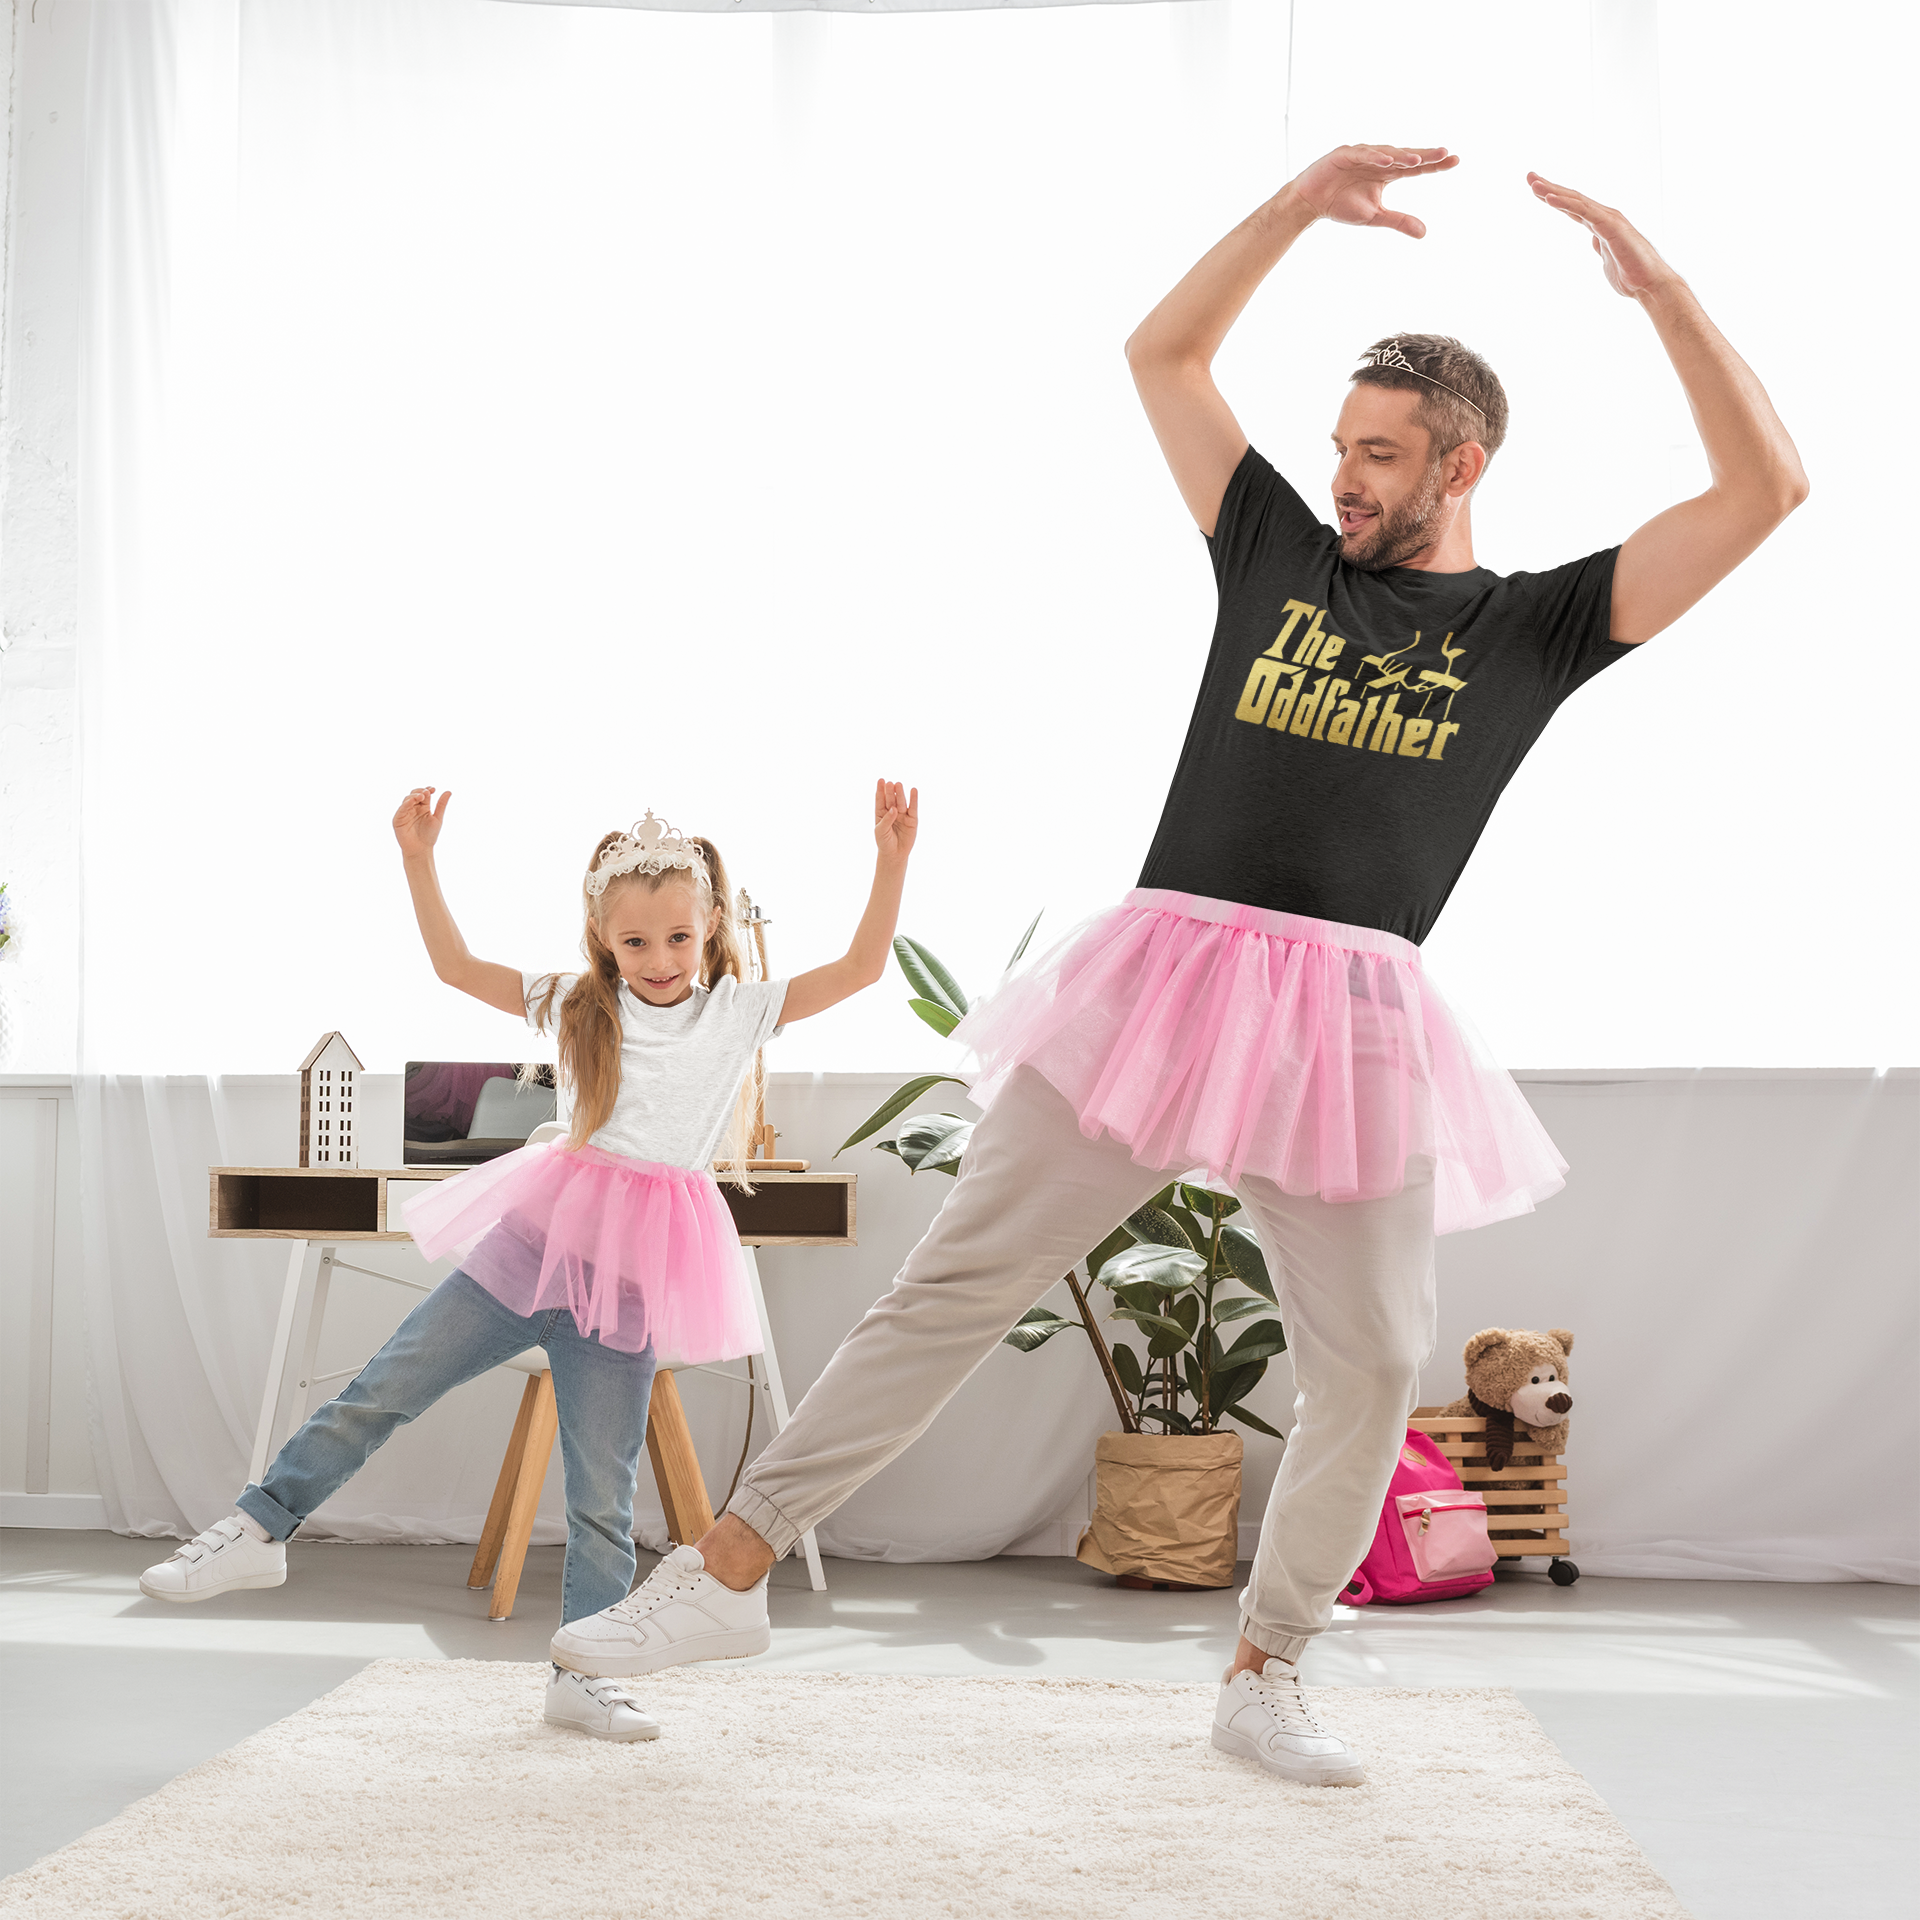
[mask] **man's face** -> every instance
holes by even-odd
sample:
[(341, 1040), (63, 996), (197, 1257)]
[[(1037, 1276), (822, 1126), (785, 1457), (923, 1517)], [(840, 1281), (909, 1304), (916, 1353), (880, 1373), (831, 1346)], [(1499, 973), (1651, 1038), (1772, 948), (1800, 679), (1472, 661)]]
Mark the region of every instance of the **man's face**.
[(1369, 572), (1399, 566), (1437, 544), (1448, 524), (1448, 462), (1432, 462), (1429, 433), (1412, 418), (1420, 397), (1412, 392), (1362, 384), (1350, 387), (1332, 436), (1338, 459), (1332, 485), (1343, 559)]

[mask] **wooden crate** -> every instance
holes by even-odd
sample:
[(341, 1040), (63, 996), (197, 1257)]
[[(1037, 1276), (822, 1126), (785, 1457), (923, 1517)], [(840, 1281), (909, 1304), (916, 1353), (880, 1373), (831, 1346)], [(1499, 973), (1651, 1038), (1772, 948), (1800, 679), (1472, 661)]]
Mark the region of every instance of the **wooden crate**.
[(1497, 1473), (1486, 1466), (1486, 1422), (1482, 1417), (1446, 1415), (1437, 1407), (1417, 1407), (1408, 1424), (1432, 1438), (1456, 1470), (1465, 1489), (1481, 1493), (1488, 1509), (1490, 1535), (1499, 1557), (1543, 1556), (1563, 1560), (1571, 1553), (1566, 1528), (1566, 1471), (1561, 1457), (1543, 1454), (1539, 1465), (1511, 1464)]

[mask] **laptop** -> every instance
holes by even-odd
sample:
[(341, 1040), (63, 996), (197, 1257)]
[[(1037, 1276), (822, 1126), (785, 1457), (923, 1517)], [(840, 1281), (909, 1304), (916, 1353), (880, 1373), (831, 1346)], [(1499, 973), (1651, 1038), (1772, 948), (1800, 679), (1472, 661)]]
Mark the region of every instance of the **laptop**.
[(536, 1127), (557, 1118), (557, 1089), (552, 1065), (497, 1062), (408, 1061), (405, 1069), (403, 1166), (408, 1167), (462, 1167), (480, 1164), (522, 1147)]

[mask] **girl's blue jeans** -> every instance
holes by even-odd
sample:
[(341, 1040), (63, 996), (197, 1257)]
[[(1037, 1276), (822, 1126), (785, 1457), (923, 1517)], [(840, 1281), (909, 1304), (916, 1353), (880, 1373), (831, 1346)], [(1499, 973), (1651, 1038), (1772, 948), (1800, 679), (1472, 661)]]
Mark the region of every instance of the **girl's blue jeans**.
[(627, 1353), (581, 1335), (570, 1313), (561, 1308), (526, 1317), (513, 1314), (462, 1271), (455, 1271), (419, 1304), (343, 1392), (312, 1415), (279, 1451), (263, 1480), (240, 1494), (236, 1505), (282, 1541), (349, 1479), (399, 1426), (417, 1417), (449, 1390), (535, 1345), (545, 1349), (551, 1366), (563, 1462), (568, 1535), (562, 1595), (562, 1624), (599, 1612), (627, 1596), (637, 1562), (631, 1534), (633, 1501), (655, 1367), (653, 1352)]

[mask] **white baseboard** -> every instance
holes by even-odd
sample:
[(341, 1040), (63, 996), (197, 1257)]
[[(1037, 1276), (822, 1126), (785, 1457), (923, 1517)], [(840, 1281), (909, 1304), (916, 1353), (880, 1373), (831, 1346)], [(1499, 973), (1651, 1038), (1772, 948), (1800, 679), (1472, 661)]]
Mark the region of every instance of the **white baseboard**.
[(109, 1530), (105, 1499), (98, 1495), (12, 1492), (0, 1492), (0, 1527), (76, 1530)]

